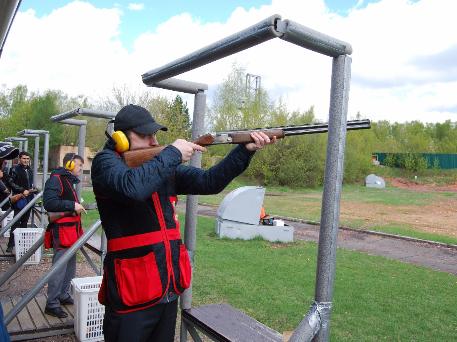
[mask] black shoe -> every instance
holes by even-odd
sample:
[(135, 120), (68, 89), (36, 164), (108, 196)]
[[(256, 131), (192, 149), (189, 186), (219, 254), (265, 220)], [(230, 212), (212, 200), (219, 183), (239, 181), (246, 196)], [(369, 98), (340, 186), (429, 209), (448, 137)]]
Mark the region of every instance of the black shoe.
[(66, 312), (65, 313), (61, 307), (50, 308), (46, 307), (45, 309), (45, 313), (51, 316), (57, 317), (60, 318), (65, 318), (69, 315)]
[(63, 305), (73, 305), (74, 303), (73, 297), (72, 299), (70, 295), (69, 297), (63, 300), (60, 300), (59, 298), (60, 303)]
[(14, 247), (7, 247), (6, 252), (6, 253), (11, 254), (12, 254), (13, 248)]

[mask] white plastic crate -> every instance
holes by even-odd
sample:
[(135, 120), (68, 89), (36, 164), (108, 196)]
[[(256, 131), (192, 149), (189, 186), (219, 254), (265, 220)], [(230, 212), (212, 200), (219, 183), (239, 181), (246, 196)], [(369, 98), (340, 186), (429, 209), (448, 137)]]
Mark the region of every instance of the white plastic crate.
[[(16, 228), (14, 231), (15, 249), (16, 261), (18, 261), (35, 243), (39, 238), (43, 235), (44, 229), (40, 228)], [(40, 246), (35, 252), (23, 265), (32, 264), (38, 264), (41, 260), (42, 246)]]
[[(14, 216), (14, 212), (12, 210), (4, 219), (1, 225), (3, 229), (11, 220), (12, 220)], [(10, 230), (12, 229), (8, 229), (4, 234), (3, 236), (5, 237), (9, 237), (10, 235)], [(4, 211), (0, 211), (0, 215), (3, 215), (5, 213)]]
[(79, 341), (104, 341), (103, 330), (103, 322), (105, 310), (105, 306), (101, 305), (98, 301), (98, 294), (102, 280), (101, 276), (94, 277), (76, 278), (72, 279), (72, 287), (74, 299), (74, 326), (75, 334)]

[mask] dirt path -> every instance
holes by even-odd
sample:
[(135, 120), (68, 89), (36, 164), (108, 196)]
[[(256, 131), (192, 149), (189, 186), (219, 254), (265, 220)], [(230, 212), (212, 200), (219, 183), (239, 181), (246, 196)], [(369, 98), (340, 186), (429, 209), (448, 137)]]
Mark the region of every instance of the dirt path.
[[(345, 230), (339, 230), (337, 246), (341, 248), (368, 253), (368, 254), (382, 256), (404, 262), (427, 267), (436, 270), (446, 272), (457, 275), (457, 249), (404, 240), (382, 236), (373, 235), (360, 232)], [(318, 241), (319, 233), (319, 226), (303, 223), (287, 221), (285, 222), (294, 227), (295, 231), (294, 235), (295, 239), (309, 241)], [(205, 206), (201, 205), (197, 214), (212, 217), (216, 216), (217, 207)]]

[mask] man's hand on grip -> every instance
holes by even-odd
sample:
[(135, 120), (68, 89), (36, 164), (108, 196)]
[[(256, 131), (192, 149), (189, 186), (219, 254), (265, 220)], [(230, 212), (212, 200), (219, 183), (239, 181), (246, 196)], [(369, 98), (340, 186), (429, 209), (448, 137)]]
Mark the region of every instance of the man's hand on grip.
[(205, 152), (206, 148), (183, 139), (177, 139), (176, 141), (172, 143), (172, 146), (176, 147), (181, 153), (182, 157), (182, 162), (186, 162), (190, 160), (195, 151)]

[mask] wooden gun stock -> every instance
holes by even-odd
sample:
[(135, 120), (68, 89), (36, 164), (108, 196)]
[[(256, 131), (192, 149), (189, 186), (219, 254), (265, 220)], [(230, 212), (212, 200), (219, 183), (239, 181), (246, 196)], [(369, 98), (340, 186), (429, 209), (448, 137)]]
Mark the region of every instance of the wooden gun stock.
[(72, 216), (76, 216), (76, 213), (73, 211), (66, 211), (64, 212), (47, 212), (48, 218), (49, 223), (53, 223), (59, 219), (65, 217)]
[(25, 197), (21, 194), (18, 194), (10, 196), (10, 203), (13, 204), (17, 203), (17, 202), (21, 199)]

